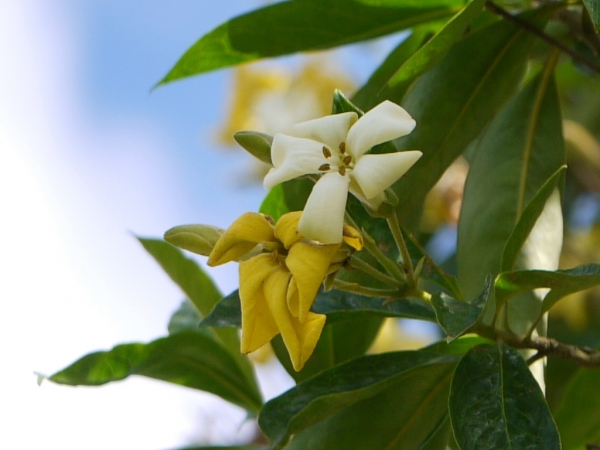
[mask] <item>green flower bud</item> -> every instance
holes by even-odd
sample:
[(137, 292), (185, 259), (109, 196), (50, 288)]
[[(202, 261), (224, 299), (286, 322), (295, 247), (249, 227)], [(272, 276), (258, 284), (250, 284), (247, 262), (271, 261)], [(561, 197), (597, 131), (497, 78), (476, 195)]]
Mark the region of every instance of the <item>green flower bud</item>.
[(175, 246), (188, 251), (205, 256), (209, 256), (218, 239), (222, 236), (224, 230), (220, 228), (208, 225), (184, 225), (174, 227), (165, 232), (164, 239), (168, 242)]
[(261, 161), (266, 163), (272, 166), (271, 155), (271, 148), (273, 137), (267, 134), (254, 131), (241, 131), (234, 134), (234, 138), (238, 144), (255, 157)]

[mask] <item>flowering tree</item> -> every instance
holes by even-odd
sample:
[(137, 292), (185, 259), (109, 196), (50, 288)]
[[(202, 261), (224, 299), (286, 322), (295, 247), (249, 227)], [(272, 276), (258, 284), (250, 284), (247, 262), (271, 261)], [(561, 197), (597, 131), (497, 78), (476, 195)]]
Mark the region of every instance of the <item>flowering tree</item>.
[[(579, 343), (597, 345), (599, 341), (557, 340), (548, 326), (548, 314), (566, 296), (600, 285), (600, 265), (590, 262), (559, 270), (563, 239), (563, 218), (575, 199), (578, 180), (596, 177), (600, 149), (592, 133), (600, 132), (600, 117), (583, 114), (584, 107), (598, 98), (600, 2), (445, 0), (297, 0), (272, 4), (233, 19), (204, 36), (187, 51), (160, 84), (258, 59), (334, 47), (403, 31), (410, 32), (352, 97), (334, 92), (332, 114), (293, 126), (290, 130), (270, 136), (259, 130), (243, 130), (234, 135), (239, 145), (271, 167), (263, 181), (268, 193), (259, 211), (243, 213), (226, 231), (206, 224), (177, 226), (165, 233), (165, 240), (139, 239), (189, 299), (171, 319), (168, 336), (147, 344), (122, 344), (109, 351), (90, 354), (49, 378), (56, 383), (95, 386), (137, 374), (211, 392), (249, 412), (273, 449), (580, 449), (600, 446), (600, 372), (600, 353)], [(458, 224), (455, 263), (443, 268), (423, 249), (429, 237), (423, 228), (424, 204), (437, 182), (458, 157), (469, 163)], [(366, 354), (385, 318), (412, 318), (438, 324), (445, 335), (438, 343), (417, 350)], [(296, 382), (296, 387), (265, 403), (260, 395), (250, 360), (245, 356), (270, 342), (278, 359)], [(208, 257), (208, 266), (239, 262), (240, 289), (224, 297), (202, 270), (176, 247)], [(566, 136), (575, 166), (589, 165), (585, 178), (567, 169)], [(584, 125), (563, 121), (562, 105), (571, 120), (579, 117)], [(592, 153), (583, 151), (582, 135), (591, 140)]]

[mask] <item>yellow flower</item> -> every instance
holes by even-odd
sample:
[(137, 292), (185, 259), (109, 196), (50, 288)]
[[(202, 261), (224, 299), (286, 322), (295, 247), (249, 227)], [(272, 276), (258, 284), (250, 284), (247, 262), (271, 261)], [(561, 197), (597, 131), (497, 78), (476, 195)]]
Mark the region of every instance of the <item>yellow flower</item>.
[[(328, 273), (340, 265), (333, 264), (341, 244), (323, 245), (308, 240), (298, 233), (297, 227), (302, 211), (285, 214), (274, 227), (269, 218), (261, 214), (247, 213), (238, 218), (217, 242), (209, 257), (208, 264), (214, 266), (243, 259), (239, 264), (240, 284), (239, 292), (242, 308), (242, 329), (241, 352), (245, 354), (255, 351), (280, 333), (288, 350), (294, 369), (299, 372), (311, 355), (317, 343), (326, 319), (325, 315), (313, 313), (310, 309), (321, 284)], [(362, 241), (357, 231), (346, 229), (349, 245), (358, 249), (362, 248)]]

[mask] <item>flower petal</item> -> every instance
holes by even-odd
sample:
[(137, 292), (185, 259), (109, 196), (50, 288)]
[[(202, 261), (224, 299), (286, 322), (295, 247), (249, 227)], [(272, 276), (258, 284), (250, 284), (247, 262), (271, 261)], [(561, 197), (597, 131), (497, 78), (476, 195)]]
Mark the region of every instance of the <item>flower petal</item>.
[(356, 158), (358, 158), (375, 145), (409, 134), (417, 124), (405, 109), (391, 102), (386, 100), (375, 107), (362, 116), (349, 130), (346, 143), (346, 147), (349, 153)]
[(289, 280), (289, 274), (282, 271), (275, 271), (265, 282), (264, 291), (267, 302), (280, 332), (291, 359), (295, 371), (300, 371), (314, 350), (317, 343), (326, 320), (325, 315), (317, 314), (309, 312), (303, 325), (296, 318), (292, 317), (285, 302), (280, 299), (280, 286), (284, 284), (286, 280)]
[(331, 172), (326, 174), (316, 183), (307, 201), (301, 218), (298, 225), (298, 229), (302, 235), (308, 238), (319, 242), (323, 244), (334, 244), (342, 242), (342, 235), (344, 220), (344, 215), (347, 198), (349, 180), (349, 176), (342, 176), (337, 172)]
[[(241, 301), (242, 327), (241, 352), (245, 354), (252, 352), (263, 346), (279, 333), (278, 327), (269, 307), (263, 288), (265, 281), (282, 268), (270, 255), (262, 254), (240, 263), (239, 267), (240, 285), (239, 293)], [(278, 286), (280, 301), (284, 303), (287, 289), (287, 282), (284, 286)]]
[(393, 153), (372, 155), (364, 155), (358, 161), (354, 169), (351, 173), (351, 177), (355, 180), (368, 200), (374, 198), (397, 181), (403, 175), (409, 170), (422, 155), (421, 151), (405, 151)]
[(279, 133), (275, 135), (272, 146), (272, 151), (271, 155), (274, 166), (268, 173), (264, 179), (263, 184), (265, 188), (269, 189), (278, 184), (291, 179), (308, 174), (322, 173), (318, 169), (324, 164), (330, 163), (325, 157), (323, 153), (323, 144), (313, 140), (294, 137)]
[(353, 112), (348, 112), (327, 116), (293, 125), (292, 130), (293, 135), (298, 137), (311, 139), (322, 143), (329, 147), (330, 150), (338, 150), (341, 142), (345, 142), (349, 129), (356, 122), (358, 115)]
[(302, 241), (294, 244), (290, 249), (286, 260), (286, 264), (293, 277), (287, 295), (287, 300), (288, 308), (293, 316), (298, 318), (300, 323), (304, 323), (308, 312), (314, 301), (318, 291), (326, 276), (329, 270), (329, 267), (335, 256), (341, 244), (325, 245), (320, 245)]
[(256, 247), (259, 243), (276, 241), (274, 232), (274, 228), (264, 215), (257, 213), (249, 212), (244, 214), (234, 221), (230, 227), (226, 230), (216, 243), (210, 254), (207, 264), (210, 266), (217, 266), (240, 258)]
[(290, 212), (283, 215), (279, 218), (275, 227), (275, 237), (282, 242), (284, 247), (288, 249), (295, 243), (304, 237), (298, 232), (298, 223), (302, 215), (302, 211), (293, 211), (295, 212)]
[(344, 224), (343, 229), (343, 241), (354, 249), (359, 251), (363, 249), (364, 243), (363, 237), (359, 231), (350, 225)]

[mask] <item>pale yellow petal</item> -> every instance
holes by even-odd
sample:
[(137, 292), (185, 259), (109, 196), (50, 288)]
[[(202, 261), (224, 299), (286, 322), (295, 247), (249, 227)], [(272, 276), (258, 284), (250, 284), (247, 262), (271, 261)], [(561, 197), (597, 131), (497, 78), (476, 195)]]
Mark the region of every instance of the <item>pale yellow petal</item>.
[(362, 250), (364, 243), (363, 238), (360, 232), (354, 228), (349, 225), (344, 224), (343, 231), (343, 241), (350, 246), (359, 251)]
[(325, 164), (332, 163), (332, 158), (327, 159), (323, 154), (323, 143), (308, 139), (295, 137), (279, 133), (275, 135), (271, 149), (272, 151), (271, 155), (274, 167), (268, 172), (263, 181), (264, 188), (269, 189), (278, 184), (295, 178), (309, 174), (323, 173), (318, 170)]
[(297, 288), (297, 293), (293, 290), (288, 290), (287, 301), (291, 314), (299, 319), (300, 323), (304, 323), (310, 308), (312, 305), (320, 287), (328, 273), (329, 267), (335, 256), (341, 244), (325, 245), (318, 245), (310, 243), (301, 240), (292, 246), (286, 259), (286, 264), (293, 276), (293, 281)]
[(209, 257), (208, 262), (208, 266), (217, 266), (232, 261), (237, 260), (255, 248), (257, 244), (265, 242), (271, 242), (275, 241), (274, 228), (264, 215), (252, 212), (248, 212), (239, 217), (224, 233), (216, 243)]
[(297, 124), (292, 127), (292, 132), (294, 136), (311, 139), (322, 143), (329, 147), (332, 152), (336, 152), (339, 148), (340, 143), (346, 141), (346, 137), (350, 128), (356, 121), (358, 116), (353, 112), (347, 112), (323, 117)]
[(294, 368), (297, 371), (301, 370), (305, 363), (311, 355), (317, 343), (326, 319), (325, 315), (309, 313), (303, 325), (296, 318), (292, 317), (288, 309), (285, 301), (281, 299), (281, 288), (286, 285), (290, 275), (282, 271), (276, 271), (265, 281), (264, 292), (272, 314), (281, 334)]
[(275, 235), (277, 239), (281, 241), (285, 248), (289, 248), (296, 242), (302, 239), (303, 237), (298, 230), (298, 224), (302, 215), (302, 211), (293, 211), (285, 214), (279, 218), (275, 227)]
[(366, 198), (369, 200), (379, 195), (394, 183), (411, 168), (422, 155), (421, 151), (406, 151), (400, 152), (373, 155), (369, 154), (363, 156), (358, 160), (354, 169), (351, 173), (351, 176), (360, 187)]
[(345, 208), (347, 199), (349, 180), (349, 176), (343, 176), (336, 172), (330, 172), (321, 177), (314, 187), (309, 197), (299, 223), (298, 228), (301, 234), (309, 239), (317, 241), (323, 244), (334, 244), (342, 242), (342, 233), (343, 229)]
[(416, 125), (414, 119), (410, 116), (408, 112), (398, 105), (386, 100), (369, 111), (364, 115), (353, 125), (349, 131), (346, 143), (346, 147), (349, 153), (357, 159), (372, 147), (381, 143), (392, 140), (410, 133)]
[[(268, 342), (279, 333), (278, 328), (265, 297), (264, 286), (266, 280), (280, 269), (280, 265), (267, 254), (263, 254), (242, 262), (239, 266), (240, 284), (239, 293), (241, 301), (242, 327), (241, 352), (245, 354), (256, 350)], [(285, 290), (281, 295), (285, 299)]]

